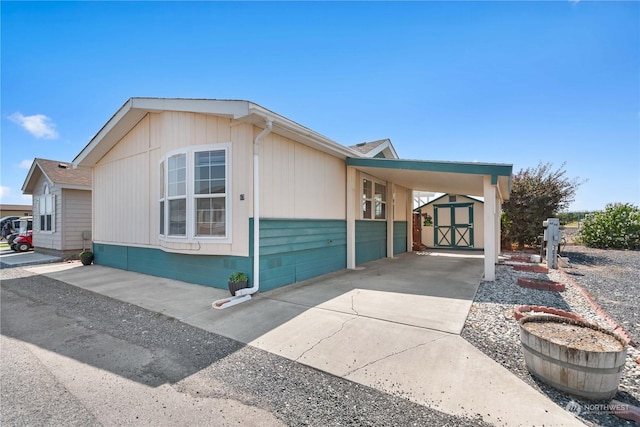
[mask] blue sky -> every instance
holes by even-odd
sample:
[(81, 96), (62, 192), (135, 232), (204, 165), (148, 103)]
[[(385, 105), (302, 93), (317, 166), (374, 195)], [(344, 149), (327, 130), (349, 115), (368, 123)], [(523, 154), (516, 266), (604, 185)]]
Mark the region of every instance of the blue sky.
[(1, 2), (1, 203), (31, 203), (20, 191), (34, 156), (70, 162), (129, 97), (171, 97), (251, 100), (345, 145), (390, 137), (401, 158), (513, 164), (514, 172), (550, 161), (556, 169), (564, 165), (568, 179), (585, 179), (570, 210), (598, 210), (615, 201), (640, 205), (640, 2), (549, 1), (545, 2)]

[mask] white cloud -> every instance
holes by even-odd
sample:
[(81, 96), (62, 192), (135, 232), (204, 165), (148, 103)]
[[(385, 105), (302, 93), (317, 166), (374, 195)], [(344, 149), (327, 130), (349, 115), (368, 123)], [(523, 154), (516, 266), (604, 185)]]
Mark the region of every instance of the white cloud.
[(25, 169), (30, 169), (32, 164), (33, 164), (33, 159), (24, 159), (26, 160), (22, 160), (22, 161), (19, 165), (20, 168)]
[(16, 112), (7, 117), (22, 127), (37, 138), (48, 139), (54, 139), (58, 138), (58, 134), (55, 129), (55, 125), (48, 116), (40, 114), (25, 116), (19, 112)]
[(32, 202), (32, 197), (33, 196), (14, 191), (12, 188), (5, 186), (0, 186), (0, 203), (7, 204), (18, 204), (20, 205), (25, 204), (30, 205)]

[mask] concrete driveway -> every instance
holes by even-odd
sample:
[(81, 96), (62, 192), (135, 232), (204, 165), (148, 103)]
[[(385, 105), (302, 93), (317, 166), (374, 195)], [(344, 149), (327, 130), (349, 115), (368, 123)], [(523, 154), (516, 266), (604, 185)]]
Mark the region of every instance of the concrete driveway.
[(355, 382), (381, 390), (454, 415), (482, 418), (497, 425), (563, 425), (582, 425), (579, 421), (478, 350), (459, 336), (480, 281), (483, 269), (483, 255), (475, 253), (434, 253), (422, 254), (410, 253), (366, 264), (359, 270), (338, 272), (276, 290), (259, 294), (250, 301), (224, 310), (211, 309), (212, 301), (229, 296), (226, 291), (99, 266), (84, 267), (77, 263), (30, 267), (32, 271), (170, 316), (188, 324), (222, 335)]

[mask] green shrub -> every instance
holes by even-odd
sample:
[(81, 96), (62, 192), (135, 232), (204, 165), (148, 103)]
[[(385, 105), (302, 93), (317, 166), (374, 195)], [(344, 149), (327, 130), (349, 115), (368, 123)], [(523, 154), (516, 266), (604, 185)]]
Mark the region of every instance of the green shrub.
[(234, 272), (229, 276), (228, 281), (233, 283), (249, 281), (247, 275), (241, 272)]
[(582, 223), (577, 237), (581, 243), (588, 247), (598, 248), (623, 249), (632, 249), (636, 250), (640, 249), (640, 209), (632, 204), (615, 203), (607, 205), (604, 211), (600, 211), (592, 213), (586, 216)]

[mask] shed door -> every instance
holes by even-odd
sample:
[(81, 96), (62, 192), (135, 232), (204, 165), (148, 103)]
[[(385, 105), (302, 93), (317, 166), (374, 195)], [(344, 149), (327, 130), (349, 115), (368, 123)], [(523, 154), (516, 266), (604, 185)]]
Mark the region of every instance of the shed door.
[(473, 203), (466, 204), (456, 204), (434, 205), (434, 232), (435, 246), (457, 248), (470, 248), (474, 246), (473, 237)]

